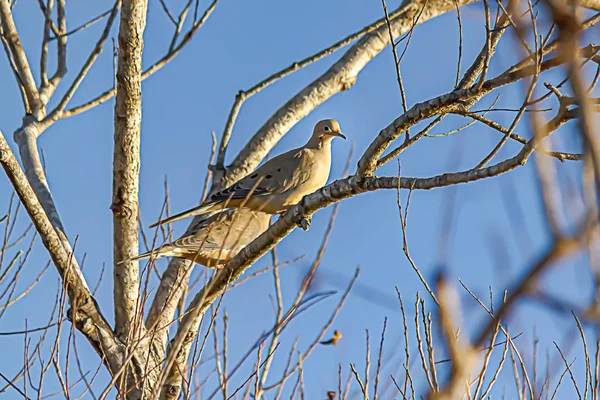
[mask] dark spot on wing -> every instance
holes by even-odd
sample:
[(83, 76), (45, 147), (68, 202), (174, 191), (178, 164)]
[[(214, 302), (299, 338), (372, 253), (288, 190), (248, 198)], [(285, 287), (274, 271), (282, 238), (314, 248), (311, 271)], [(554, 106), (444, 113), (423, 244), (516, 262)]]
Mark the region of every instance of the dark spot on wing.
[(250, 176), (251, 179), (257, 179), (255, 178), (259, 175), (256, 173)]
[(271, 179), (272, 177), (273, 176), (269, 174), (265, 176), (265, 179)]

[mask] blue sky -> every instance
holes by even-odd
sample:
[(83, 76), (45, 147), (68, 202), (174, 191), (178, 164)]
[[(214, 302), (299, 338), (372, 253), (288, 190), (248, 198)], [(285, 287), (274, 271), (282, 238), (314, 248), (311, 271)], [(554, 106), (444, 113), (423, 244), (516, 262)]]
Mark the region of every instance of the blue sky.
[[(168, 177), (172, 211), (179, 211), (195, 205), (201, 193), (210, 151), (212, 129), (220, 136), (236, 92), (325, 47), (383, 15), (380, 1), (222, 1), (201, 31), (171, 63), (143, 83), (142, 158), (140, 193), (141, 215), (146, 225), (156, 219), (164, 198), (163, 178)], [(338, 290), (338, 294), (316, 305), (293, 321), (284, 333), (269, 381), (275, 379), (294, 339), (299, 336), (302, 350), (312, 341), (358, 266), (362, 271), (356, 287), (332, 327), (345, 335), (336, 347), (319, 346), (303, 366), (307, 398), (325, 398), (325, 392), (337, 388), (337, 367), (340, 362), (347, 377), (350, 361), (364, 372), (365, 330), (370, 330), (372, 354), (376, 354), (384, 317), (388, 317), (386, 380), (403, 358), (402, 324), (394, 289), (398, 286), (413, 320), (415, 293), (426, 293), (403, 254), (395, 191), (378, 191), (343, 201), (318, 276), (317, 291)], [(455, 187), (413, 193), (408, 222), (408, 239), (412, 256), (429, 282), (442, 266), (454, 283), (457, 276), (484, 299), (491, 284), (497, 304), (502, 295), (549, 246), (532, 159), (526, 166), (499, 177)], [(56, 123), (38, 140), (45, 156), (50, 187), (70, 239), (77, 237), (77, 259), (86, 255), (84, 273), (91, 287), (98, 281), (102, 263), (112, 264), (112, 217), (111, 213), (113, 100), (82, 114)], [(277, 154), (305, 143), (315, 123), (322, 118), (337, 118), (349, 141), (334, 141), (331, 180), (341, 177), (352, 144), (355, 148), (351, 169), (376, 134), (402, 112), (391, 52), (388, 48), (367, 65), (352, 88), (331, 98), (299, 123), (280, 141), (271, 154)], [(451, 90), (456, 76), (458, 29), (455, 12), (418, 26), (401, 66), (409, 106)], [(402, 175), (424, 177), (471, 168), (491, 150), (500, 138), (498, 133), (477, 125), (446, 138), (424, 138), (400, 156)], [(273, 322), (272, 297), (274, 293), (271, 273), (266, 273), (229, 292), (222, 306), (229, 315), (229, 350), (231, 366)], [(279, 106), (327, 69), (343, 54), (344, 49), (270, 86), (244, 104), (236, 124), (227, 157), (228, 162)], [(531, 359), (534, 327), (539, 337), (539, 363), (545, 364), (545, 350), (556, 356), (552, 341), (567, 344), (566, 327), (575, 327), (572, 318), (559, 316), (529, 301), (509, 320), (511, 333), (524, 333), (516, 342), (527, 361)], [(281, 269), (284, 300), (288, 306), (296, 293), (303, 275), (317, 251), (332, 208), (317, 212), (309, 232), (295, 231), (277, 247), (280, 261), (306, 254), (303, 260)], [(32, 292), (9, 309), (0, 321), (1, 332), (46, 324), (56, 291), (58, 275), (52, 267)], [(586, 258), (574, 258), (544, 278), (543, 287), (581, 305), (588, 303), (593, 290)], [(0, 63), (1, 110), (0, 129), (10, 141), (23, 116), (19, 94), (6, 60)], [(143, 62), (148, 65), (162, 56), (171, 41), (172, 26), (155, 0), (150, 1)], [(41, 15), (34, 0), (20, 0), (15, 11), (16, 22), (33, 68), (38, 74)], [(112, 85), (112, 53), (110, 42), (69, 105), (81, 103)], [(463, 8), (463, 72), (480, 49), (484, 39), (484, 22), (480, 4)], [(99, 24), (68, 39), (69, 78), (82, 64), (103, 27)], [(17, 372), (23, 356), (23, 336), (0, 337), (5, 356), (0, 371), (7, 376)], [(111, 2), (71, 2), (67, 8), (70, 29), (109, 7)], [(488, 76), (497, 75), (517, 60), (516, 41), (509, 35), (502, 40)], [(461, 334), (474, 336), (486, 317), (461, 288), (465, 327)], [(25, 289), (49, 258), (39, 242), (18, 282)], [(96, 297), (105, 316), (112, 322), (112, 281), (108, 272)], [(523, 100), (523, 86), (518, 84), (502, 90), (497, 107), (517, 107)], [(497, 396), (515, 391), (510, 368), (506, 366), (496, 389)], [(578, 148), (572, 123), (561, 130), (561, 146), (572, 151)], [(450, 116), (433, 131), (439, 134), (469, 121)], [(7, 206), (10, 186), (6, 178), (0, 177), (0, 210)], [(96, 357), (80, 335), (78, 341), (90, 368), (95, 368)], [(580, 170), (575, 163), (560, 164), (561, 176), (576, 177)], [(509, 141), (495, 160), (514, 156), (520, 147)], [(568, 359), (578, 356), (574, 371), (582, 368), (581, 344), (575, 343)], [(247, 377), (254, 359), (235, 376), (232, 388)], [(379, 170), (378, 175), (397, 175), (396, 161)], [(508, 126), (512, 114), (490, 113), (496, 121)], [(417, 392), (423, 392), (426, 386), (414, 364)], [(564, 76), (560, 71), (546, 75), (542, 80), (557, 82)], [(516, 131), (527, 138), (530, 134), (526, 118)], [(104, 372), (94, 388), (101, 392), (108, 379)], [(46, 390), (49, 394), (59, 387), (54, 379), (49, 379)], [(268, 265), (271, 259), (265, 256), (250, 271)], [(184, 232), (186, 221), (174, 225), (176, 235)], [(448, 215), (453, 215), (450, 232), (444, 232)], [(445, 234), (450, 238), (445, 250), (439, 250)], [(494, 99), (486, 98), (475, 108), (482, 109)], [(210, 362), (198, 371), (202, 374), (215, 367)], [(208, 394), (216, 387), (214, 378), (203, 393)], [(411, 334), (412, 358), (419, 356)], [(169, 2), (177, 10), (183, 1)], [(57, 91), (64, 94), (65, 81)], [(566, 385), (561, 394), (570, 395)], [(23, 214), (20, 226), (27, 224)]]

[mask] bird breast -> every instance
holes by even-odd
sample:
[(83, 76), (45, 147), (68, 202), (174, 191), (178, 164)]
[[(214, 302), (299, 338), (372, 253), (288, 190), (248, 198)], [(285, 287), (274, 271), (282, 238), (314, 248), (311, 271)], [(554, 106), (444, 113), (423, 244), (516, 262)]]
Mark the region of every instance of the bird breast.
[(306, 195), (312, 193), (325, 185), (329, 176), (331, 164), (331, 155), (329, 149), (305, 149), (304, 151), (302, 163), (304, 168), (299, 169), (303, 175), (298, 183), (298, 187), (294, 190), (295, 194), (294, 198), (290, 199), (293, 205), (298, 202)]

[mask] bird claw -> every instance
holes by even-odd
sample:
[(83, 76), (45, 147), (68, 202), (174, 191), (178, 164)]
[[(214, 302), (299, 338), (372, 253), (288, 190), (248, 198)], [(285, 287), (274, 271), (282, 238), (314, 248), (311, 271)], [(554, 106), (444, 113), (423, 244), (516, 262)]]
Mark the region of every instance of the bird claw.
[(311, 223), (311, 217), (306, 217), (302, 215), (297, 215), (295, 221), (297, 226), (305, 231), (308, 231), (310, 227)]

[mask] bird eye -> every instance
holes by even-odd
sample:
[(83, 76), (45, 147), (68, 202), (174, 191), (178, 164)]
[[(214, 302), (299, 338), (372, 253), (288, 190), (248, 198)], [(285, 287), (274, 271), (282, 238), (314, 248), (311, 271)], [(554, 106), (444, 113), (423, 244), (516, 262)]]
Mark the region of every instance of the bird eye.
[(325, 126), (324, 129), (326, 132), (330, 132), (331, 130), (329, 126)]

